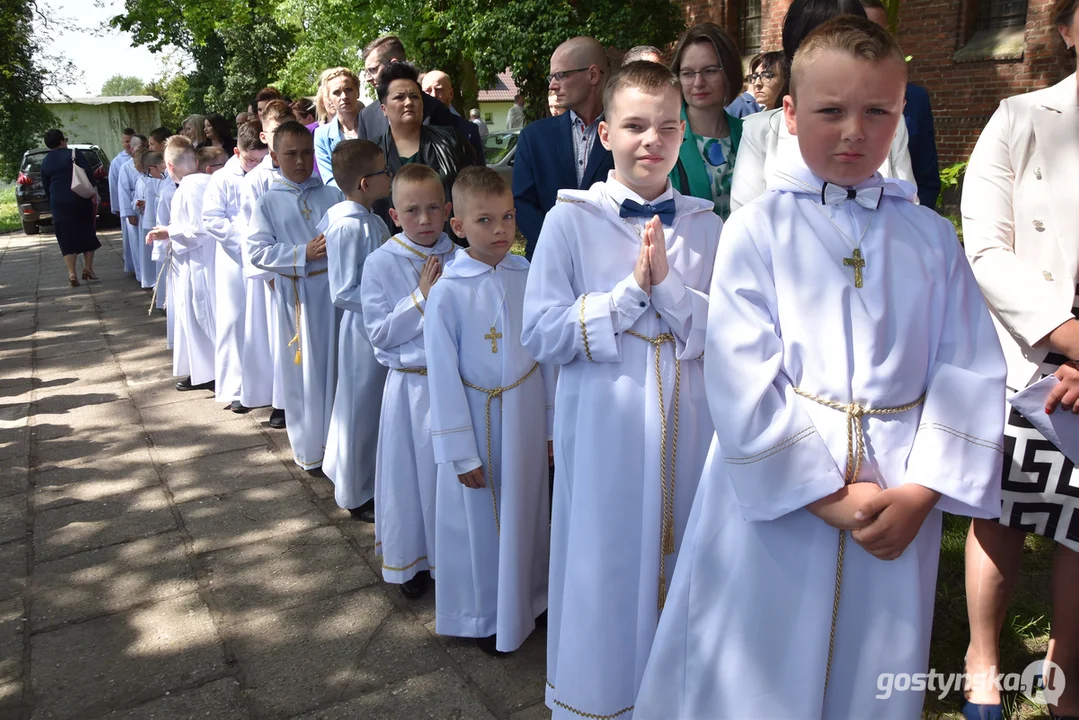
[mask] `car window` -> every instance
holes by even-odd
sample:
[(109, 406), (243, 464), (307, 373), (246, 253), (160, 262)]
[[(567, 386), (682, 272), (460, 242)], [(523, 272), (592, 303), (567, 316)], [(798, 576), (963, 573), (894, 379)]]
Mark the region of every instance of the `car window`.
[(517, 133), (492, 133), (487, 136), (484, 141), (486, 162), (488, 165), (497, 164), (515, 147), (518, 137)]
[(47, 154), (47, 151), (41, 152), (29, 153), (25, 156), (21, 172), (26, 173), (32, 172), (36, 173), (40, 172), (42, 162)]

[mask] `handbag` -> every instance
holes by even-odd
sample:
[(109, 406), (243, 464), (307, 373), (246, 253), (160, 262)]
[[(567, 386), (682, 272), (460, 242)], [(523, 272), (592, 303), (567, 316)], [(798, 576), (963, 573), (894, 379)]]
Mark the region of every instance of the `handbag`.
[(88, 199), (93, 197), (97, 194), (97, 190), (95, 186), (89, 179), (84, 169), (76, 163), (76, 151), (72, 148), (72, 173), (71, 190), (82, 198)]

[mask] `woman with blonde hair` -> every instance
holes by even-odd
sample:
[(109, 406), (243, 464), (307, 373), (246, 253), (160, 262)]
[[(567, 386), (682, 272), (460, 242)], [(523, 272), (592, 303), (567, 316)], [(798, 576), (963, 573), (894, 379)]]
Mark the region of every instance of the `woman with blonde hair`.
[[(1079, 76), (1074, 73), (1052, 87), (1004, 99), (977, 141), (965, 175), (962, 199), (965, 250), (985, 299), (989, 304), (1008, 365), (1009, 396), (1053, 374), (1059, 381), (1035, 414), (1079, 412), (1079, 213)], [(1023, 671), (1021, 667), (1001, 667), (1000, 635), (1008, 604), (1018, 581), (1027, 533), (1040, 535), (1056, 542), (1051, 580), (1052, 618), (1046, 661), (1053, 661), (1066, 681), (1058, 701), (1049, 707), (1050, 717), (1065, 720), (1079, 717), (1079, 535), (1079, 457), (1067, 457), (1016, 409), (1007, 406), (1000, 520), (974, 519), (966, 541), (966, 588), (970, 640), (965, 663), (972, 682), (963, 717), (996, 720), (1004, 716), (1000, 693), (991, 680), (999, 673)], [(1072, 59), (1079, 34), (1076, 0), (1057, 0), (1049, 15)], [(1043, 674), (1047, 685), (1060, 682), (1048, 668)]]
[(189, 139), (196, 150), (209, 144), (204, 129), (205, 117), (200, 114), (193, 114), (186, 117), (182, 124), (180, 133)]
[(320, 93), (328, 107), (332, 106), (334, 110), (334, 117), (315, 130), (315, 158), (320, 176), (325, 184), (334, 184), (331, 158), (333, 149), (340, 140), (358, 138), (359, 115), (364, 106), (359, 99), (360, 85), (359, 79), (355, 72), (345, 67), (336, 67), (324, 71), (320, 78)]

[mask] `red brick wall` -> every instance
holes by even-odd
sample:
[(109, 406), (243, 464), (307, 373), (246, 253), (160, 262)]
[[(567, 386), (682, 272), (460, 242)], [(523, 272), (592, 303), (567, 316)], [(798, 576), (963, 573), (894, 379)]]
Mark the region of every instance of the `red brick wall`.
[[(909, 66), (911, 80), (928, 88), (933, 106), (940, 162), (945, 165), (967, 158), (979, 134), (1001, 99), (1052, 85), (1075, 71), (1074, 63), (1065, 53), (1057, 31), (1049, 24), (1053, 0), (1029, 0), (1025, 51), (1022, 60), (955, 63), (952, 56), (968, 39), (971, 19), (968, 8), (977, 4), (977, 0), (903, 0), (900, 7), (898, 35), (905, 52), (913, 57)], [(711, 20), (723, 25), (737, 40), (739, 0), (682, 0), (688, 24)], [(782, 23), (791, 0), (762, 0), (762, 50), (782, 50)]]

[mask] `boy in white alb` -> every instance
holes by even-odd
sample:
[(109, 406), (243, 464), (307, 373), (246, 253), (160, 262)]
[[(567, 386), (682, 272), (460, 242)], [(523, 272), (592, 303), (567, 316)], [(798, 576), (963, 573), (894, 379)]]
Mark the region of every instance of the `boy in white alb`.
[(900, 720), (921, 717), (923, 691), (881, 693), (881, 673), (926, 673), (943, 512), (990, 517), (999, 512), (1003, 414), (984, 410), (1003, 406), (1006, 368), (989, 313), (949, 221), (913, 203), (917, 188), (905, 181), (884, 179), (876, 172), (902, 119), (906, 74), (904, 55), (890, 34), (864, 18), (844, 16), (820, 25), (801, 45), (794, 61), (784, 117), (803, 157), (777, 169), (765, 194), (730, 216), (715, 264), (705, 357), (708, 395), (717, 435), (694, 505), (675, 578), (637, 701), (636, 719), (715, 717), (718, 708), (751, 707), (755, 717)]
[(158, 277), (159, 266), (153, 256), (154, 244), (145, 242), (145, 238), (149, 231), (157, 225), (157, 214), (158, 196), (165, 167), (161, 152), (149, 150), (142, 159), (144, 174), (140, 179), (141, 191), (137, 200), (140, 211), (140, 220), (137, 246), (141, 253), (140, 260), (142, 267), (142, 288), (147, 289), (155, 288)]
[(368, 257), (361, 282), (361, 300), (366, 328), (378, 361), (389, 368), (380, 414), (375, 484), (376, 552), (381, 555), (384, 581), (399, 585), (405, 597), (418, 598), (426, 591), (430, 572), (435, 569), (435, 536), (436, 470), (431, 441), (427, 359), (423, 335), (425, 307), (428, 295), (455, 246), (443, 229), (449, 210), (444, 188), (434, 170), (418, 163), (404, 166), (393, 179), (391, 217), (402, 229)]
[(172, 267), (176, 268), (175, 292), (170, 292), (171, 310), (177, 311), (173, 351), (173, 375), (186, 376), (175, 384), (178, 391), (214, 389), (214, 242), (203, 226), (201, 209), (203, 196), (211, 176), (198, 171), (196, 153), (189, 140), (181, 136), (172, 136), (167, 142), (164, 157), (169, 175), (178, 186), (172, 199), (167, 226), (159, 225), (148, 233), (147, 240), (169, 240)]
[[(259, 165), (247, 174), (241, 188), (241, 204), (243, 270), (246, 283), (242, 375), (242, 404), (247, 407), (261, 407), (273, 404), (269, 426), (279, 429), (286, 427), (282, 387), (281, 364), (277, 362), (276, 349), (272, 340), (273, 330), (277, 323), (274, 296), (275, 274), (257, 267), (252, 263), (251, 254), (254, 246), (250, 239), (252, 218), (259, 198), (263, 196), (280, 173), (274, 162), (272, 154), (268, 153)], [(263, 121), (251, 121), (261, 128), (260, 138), (267, 147), (272, 147), (274, 132), (278, 126), (294, 118), (290, 106), (280, 99), (268, 102), (261, 114)]]
[(250, 228), (251, 260), (256, 267), (275, 273), (276, 287), (274, 298), (277, 308), (273, 339), (282, 375), (285, 412), (289, 419), (287, 430), (295, 461), (303, 469), (314, 475), (321, 475), (334, 389), (336, 311), (330, 298), (324, 236), (317, 227), (320, 218), (343, 197), (338, 189), (325, 186), (312, 174), (314, 163), (313, 136), (304, 126), (295, 121), (288, 121), (277, 127), (273, 140), (273, 157), (281, 172), (257, 203)]
[[(123, 163), (117, 174), (118, 184), (117, 196), (122, 233), (125, 272), (136, 273), (136, 280), (141, 272), (137, 259), (141, 254), (138, 238), (138, 213), (134, 203), (135, 184), (140, 171), (133, 161)], [(130, 142), (130, 150), (133, 159), (135, 151), (146, 145), (146, 137), (139, 135), (133, 135)]]
[[(132, 155), (132, 161), (137, 171), (132, 194), (132, 205), (137, 217), (137, 224), (131, 231), (134, 238), (144, 238), (146, 232), (155, 225), (146, 226), (146, 207), (147, 184), (152, 181), (148, 174), (145, 162), (145, 158), (149, 151), (147, 147), (141, 147)], [(156, 277), (154, 273), (146, 271), (147, 266), (143, 259), (152, 253), (152, 247), (141, 241), (132, 245), (133, 262), (136, 266), (136, 277), (143, 289), (152, 289)]]
[(236, 150), (220, 171), (213, 174), (203, 202), (202, 213), (204, 226), (216, 242), (215, 275), (216, 310), (215, 397), (217, 402), (228, 404), (233, 412), (244, 413), (249, 409), (242, 403), (242, 365), (246, 295), (241, 246), (243, 228), (240, 216), (240, 191), (247, 174), (261, 162), (269, 150), (260, 138), (258, 129), (246, 124), (239, 127)]
[(520, 343), (521, 317), (529, 262), (510, 253), (516, 229), (513, 193), (503, 176), (489, 168), (468, 167), (458, 175), (452, 188), (454, 216), (450, 224), (457, 235), (468, 240), (469, 248), (458, 250), (431, 291), (423, 325), (431, 393), (431, 428), (438, 471), (436, 518), (439, 570), (436, 586), (436, 633), (476, 639), (480, 648), (492, 656), (517, 650), (535, 627), (536, 618), (546, 611), (549, 558), (548, 444), (553, 422), (554, 368), (545, 364), (546, 374)]
[[(178, 266), (173, 264), (171, 247), (167, 238), (155, 240), (150, 238), (147, 231), (144, 242), (152, 247), (152, 257), (158, 267), (154, 290), (154, 307), (166, 312), (167, 348), (174, 350), (176, 321), (182, 303), (178, 299)], [(164, 173), (157, 186), (156, 212), (155, 221), (157, 225), (167, 225), (171, 217), (171, 203), (178, 184), (169, 176), (166, 165)]]
[(607, 180), (585, 191), (563, 191), (544, 224), (532, 262), (525, 296), (523, 344), (539, 362), (560, 365), (554, 439), (555, 477), (549, 600), (547, 703), (556, 719), (586, 715), (623, 717), (631, 711), (677, 555), (677, 550), (713, 430), (704, 399), (703, 351), (712, 264), (722, 226), (710, 202), (678, 194), (668, 182), (683, 137), (680, 82), (662, 65), (639, 61), (628, 64), (608, 81), (599, 140), (612, 151), (615, 168)]
[(338, 337), (338, 377), (329, 427), (324, 472), (334, 482), (336, 503), (354, 517), (367, 522), (374, 522), (375, 463), (378, 437), (378, 420), (387, 368), (379, 363), (368, 338), (359, 290), (367, 258), (388, 239), (390, 233), (381, 218), (369, 210), (374, 202), (390, 194), (390, 178), (384, 154), (378, 146), (368, 141), (352, 139), (339, 142), (334, 148), (331, 160), (336, 184), (347, 199), (330, 209), (319, 224), (319, 229), (325, 234), (331, 296), (341, 315)]

